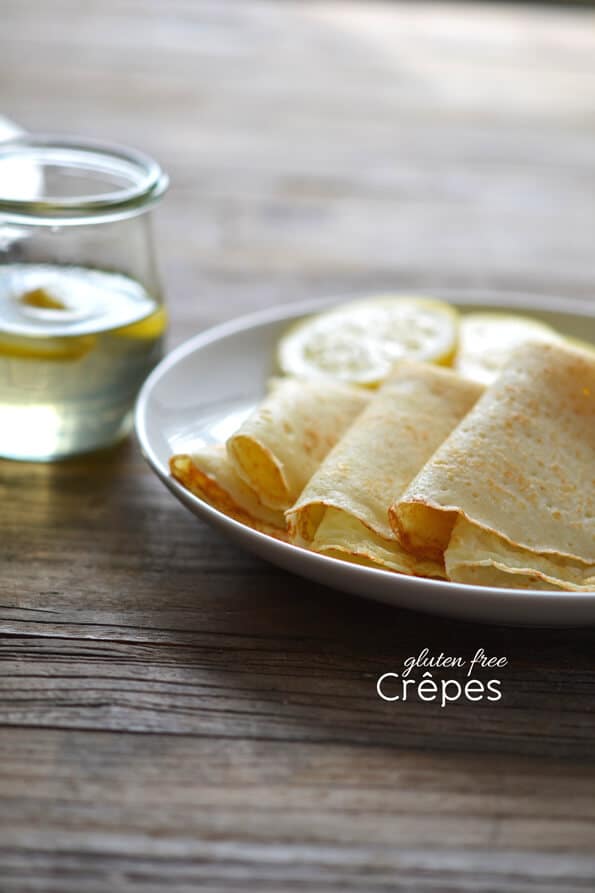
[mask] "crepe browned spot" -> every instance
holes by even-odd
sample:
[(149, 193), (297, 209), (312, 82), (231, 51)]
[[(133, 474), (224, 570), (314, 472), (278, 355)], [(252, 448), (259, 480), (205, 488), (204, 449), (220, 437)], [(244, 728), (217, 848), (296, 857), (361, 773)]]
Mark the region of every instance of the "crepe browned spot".
[(236, 473), (227, 455), (224, 445), (198, 447), (192, 454), (181, 454), (173, 456), (170, 460), (170, 470), (173, 477), (192, 493), (231, 517), (253, 528), (282, 539), (286, 539), (286, 525), (283, 513), (262, 505), (254, 492)]
[(532, 588), (537, 579), (546, 587), (592, 591), (595, 580), (595, 355), (561, 344), (524, 344), (513, 355), (507, 367), (391, 508), (391, 521), (403, 545), (420, 556), (438, 559), (444, 552), (449, 579), (478, 581), (517, 588)]
[(408, 553), (397, 541), (388, 519), (388, 507), (402, 492), (448, 434), (470, 409), (483, 390), (482, 386), (462, 378), (452, 371), (417, 362), (403, 361), (316, 471), (295, 505), (286, 513), (291, 537), (297, 543), (332, 556), (407, 573), (435, 577), (445, 577), (442, 557), (427, 560)]
[(270, 393), (227, 442), (228, 455), (238, 475), (254, 490), (262, 504), (274, 509), (285, 510), (291, 506), (323, 459), (370, 400), (369, 393), (360, 388), (336, 382), (328, 378), (312, 379), (285, 378), (276, 380)]

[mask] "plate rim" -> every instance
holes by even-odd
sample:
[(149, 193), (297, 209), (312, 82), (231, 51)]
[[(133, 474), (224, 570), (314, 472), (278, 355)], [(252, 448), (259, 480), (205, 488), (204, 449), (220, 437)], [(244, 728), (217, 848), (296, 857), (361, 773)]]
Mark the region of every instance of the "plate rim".
[(134, 427), (142, 455), (154, 473), (185, 507), (193, 506), (204, 520), (219, 528), (230, 527), (239, 533), (247, 534), (263, 544), (270, 543), (289, 555), (306, 552), (309, 560), (321, 568), (332, 566), (350, 570), (354, 578), (401, 582), (421, 591), (429, 587), (439, 593), (453, 592), (453, 587), (467, 595), (492, 600), (513, 600), (517, 606), (537, 598), (550, 602), (562, 601), (569, 607), (595, 602), (595, 592), (576, 592), (560, 590), (525, 590), (468, 584), (399, 574), (388, 570), (349, 563), (278, 539), (242, 523), (220, 511), (185, 488), (169, 474), (169, 469), (164, 467), (152, 445), (147, 430), (147, 409), (153, 389), (170, 370), (187, 357), (216, 342), (232, 335), (276, 322), (291, 321), (347, 301), (389, 294), (406, 296), (416, 294), (448, 300), (462, 307), (482, 304), (482, 298), (490, 300), (485, 310), (550, 312), (595, 319), (595, 308), (580, 300), (536, 293), (467, 287), (461, 288), (444, 288), (381, 290), (322, 298), (314, 298), (278, 305), (238, 316), (200, 331), (169, 352), (151, 372), (139, 392), (134, 411)]

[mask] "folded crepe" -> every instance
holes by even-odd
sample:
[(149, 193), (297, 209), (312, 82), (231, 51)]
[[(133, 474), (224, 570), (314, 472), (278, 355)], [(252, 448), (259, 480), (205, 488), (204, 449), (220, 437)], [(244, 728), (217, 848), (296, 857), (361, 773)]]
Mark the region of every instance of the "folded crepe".
[(448, 579), (514, 588), (562, 589), (574, 591), (595, 591), (595, 355), (560, 344), (525, 344), (514, 353), (507, 367), (390, 509), (391, 523), (402, 545), (420, 556), (437, 560), (443, 553)]
[(595, 591), (595, 564), (588, 565), (565, 557), (532, 554), (525, 549), (511, 545), (496, 534), (485, 530), (461, 516), (456, 522), (445, 555), (446, 572), (450, 579), (465, 583), (523, 589), (582, 591)]
[(199, 446), (190, 454), (181, 454), (173, 456), (170, 460), (170, 470), (173, 477), (192, 493), (233, 518), (256, 529), (282, 539), (287, 539), (285, 518), (282, 512), (274, 510), (262, 505), (254, 492), (236, 473), (227, 455), (224, 445)]
[(315, 472), (296, 503), (286, 514), (291, 538), (296, 543), (338, 558), (410, 574), (444, 578), (445, 574), (441, 554), (436, 560), (420, 558), (407, 552), (397, 541), (388, 519), (388, 507), (402, 492), (446, 437), (471, 408), (483, 390), (482, 386), (461, 377), (452, 371), (417, 362), (403, 361)]
[(227, 442), (228, 455), (236, 472), (254, 491), (263, 505), (276, 510), (285, 510), (291, 506), (323, 459), (370, 400), (370, 394), (362, 389), (325, 378), (306, 380), (293, 378), (275, 380), (270, 393)]

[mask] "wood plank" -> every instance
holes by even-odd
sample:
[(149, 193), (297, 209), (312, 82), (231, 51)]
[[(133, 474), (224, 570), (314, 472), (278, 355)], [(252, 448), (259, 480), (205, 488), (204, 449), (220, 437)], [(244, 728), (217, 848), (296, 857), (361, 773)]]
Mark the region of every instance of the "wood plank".
[[(430, 618), (350, 598), (283, 573), (247, 555), (184, 512), (154, 479), (131, 442), (112, 451), (50, 467), (0, 462), (0, 881), (1, 893), (40, 893), (298, 891), (580, 893), (595, 884), (594, 632), (590, 630), (505, 630)], [(563, 294), (592, 306), (595, 275), (595, 11), (504, 4), (175, 0), (0, 1), (0, 110), (34, 129), (68, 131), (136, 145), (157, 156), (172, 176), (172, 188), (158, 215), (159, 250), (172, 314), (171, 345), (211, 322), (259, 308), (307, 297), (395, 288), (480, 287)], [(508, 657), (501, 702), (490, 704), (382, 703), (375, 694), (376, 677), (424, 648), (469, 656), (479, 647)]]
[[(20, 730), (10, 730), (0, 741), (2, 793), (0, 816), (5, 890), (18, 889), (19, 878), (39, 879), (57, 869), (67, 891), (84, 881), (90, 890), (101, 889), (100, 878), (112, 871), (124, 890), (153, 889), (167, 880), (175, 890), (212, 889), (523, 890), (585, 890), (594, 870), (592, 853), (594, 801), (584, 784), (593, 781), (593, 765), (554, 762), (464, 755), (439, 755), (382, 748), (365, 749), (342, 746), (283, 744), (160, 736), (102, 735), (54, 731), (24, 740)], [(85, 775), (74, 779), (71, 766), (84, 757)], [(569, 805), (568, 789), (578, 791)]]

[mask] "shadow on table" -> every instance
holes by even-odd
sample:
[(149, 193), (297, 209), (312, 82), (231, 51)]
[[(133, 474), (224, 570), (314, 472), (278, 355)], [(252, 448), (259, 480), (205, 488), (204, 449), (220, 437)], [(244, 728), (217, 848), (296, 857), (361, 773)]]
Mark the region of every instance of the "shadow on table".
[[(592, 759), (595, 736), (595, 630), (583, 629), (562, 630), (507, 628), (451, 621), (368, 602), (331, 591), (283, 573), (258, 566), (239, 585), (225, 576), (202, 595), (203, 603), (215, 597), (221, 615), (212, 614), (213, 639), (207, 648), (220, 648), (208, 669), (209, 684), (220, 686), (232, 710), (248, 710), (232, 723), (243, 734), (280, 738), (387, 746), (484, 751)], [(463, 659), (465, 667), (413, 667), (408, 680), (434, 680), (436, 689), (409, 684), (403, 694), (402, 675), (406, 660), (425, 654), (426, 659), (442, 654)], [(471, 676), (480, 682), (465, 690), (470, 661), (481, 648), (487, 657), (506, 658), (506, 666), (475, 668)], [(200, 674), (205, 661), (204, 614), (195, 631), (201, 643), (193, 650)], [(388, 680), (384, 692), (399, 699), (385, 702), (377, 695), (377, 678), (388, 671), (399, 675)], [(446, 682), (446, 703), (441, 690)]]

